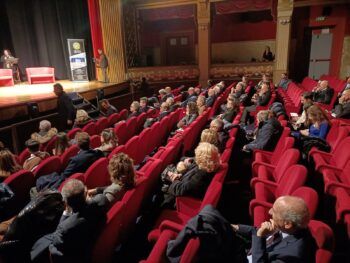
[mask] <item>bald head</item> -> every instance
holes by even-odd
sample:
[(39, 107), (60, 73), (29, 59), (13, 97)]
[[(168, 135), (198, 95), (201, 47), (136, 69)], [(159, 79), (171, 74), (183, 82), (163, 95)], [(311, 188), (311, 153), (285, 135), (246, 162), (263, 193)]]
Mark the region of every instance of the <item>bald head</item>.
[(310, 220), (310, 216), (308, 208), (305, 202), (302, 198), (291, 196), (284, 196), (277, 198), (273, 206), (272, 211), (274, 221), (280, 221), (276, 223), (281, 230), (289, 224), (290, 226), (286, 228), (289, 232), (293, 232), (298, 229), (302, 228), (306, 228)]

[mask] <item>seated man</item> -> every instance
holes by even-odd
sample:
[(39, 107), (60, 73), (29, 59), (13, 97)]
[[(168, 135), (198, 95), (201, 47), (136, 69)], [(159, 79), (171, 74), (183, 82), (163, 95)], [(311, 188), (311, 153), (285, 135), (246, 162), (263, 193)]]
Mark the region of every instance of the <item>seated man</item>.
[(147, 113), (148, 110), (152, 108), (149, 106), (148, 105), (148, 101), (147, 97), (141, 97), (140, 100), (140, 110), (139, 108), (140, 113)]
[(44, 144), (51, 140), (57, 133), (57, 129), (56, 128), (52, 128), (51, 125), (50, 121), (46, 120), (44, 120), (39, 123), (39, 132), (37, 133), (33, 133), (31, 136), (32, 139), (39, 142), (40, 144)]
[(215, 92), (213, 88), (210, 88), (208, 91), (208, 97), (206, 99), (206, 107), (212, 107), (215, 101), (216, 97)]
[(308, 207), (302, 198), (290, 196), (281, 196), (275, 202), (269, 212), (272, 217), (269, 221), (262, 223), (261, 227), (257, 229), (255, 227), (244, 225), (232, 225), (234, 231), (243, 236), (252, 237), (252, 242), (251, 255), (247, 255), (247, 262), (315, 262), (315, 255), (316, 245), (308, 229), (308, 225), (310, 218)]
[(141, 112), (140, 111), (140, 105), (138, 101), (133, 101), (130, 106), (130, 112), (127, 118), (127, 120), (133, 117), (135, 117), (139, 116)]
[(118, 113), (118, 111), (114, 106), (110, 105), (109, 101), (107, 99), (103, 99), (102, 101), (101, 99), (100, 105), (101, 105), (100, 109), (104, 115), (105, 114), (107, 117), (113, 114), (114, 113)]
[(181, 105), (181, 107), (186, 107), (189, 102), (196, 102), (197, 98), (197, 93), (196, 95), (195, 91), (193, 87), (190, 87), (187, 92), (187, 95), (186, 100), (183, 101)]
[(39, 151), (39, 147), (40, 145), (38, 141), (32, 139), (28, 139), (25, 144), (28, 149), (30, 153), (30, 157), (27, 159), (25, 161), (23, 165), (23, 169), (30, 171), (34, 171), (36, 168), (40, 163), (43, 160), (50, 156), (47, 152), (43, 152)]
[(275, 85), (277, 86), (275, 87), (280, 87), (285, 90), (287, 90), (288, 86), (291, 81), (292, 80), (288, 79), (287, 73), (282, 73), (281, 75), (281, 79), (279, 83)]
[(55, 173), (43, 176), (37, 179), (36, 184), (37, 191), (41, 191), (42, 189), (47, 188), (57, 189), (64, 180), (70, 176), (75, 173), (82, 173), (86, 171), (91, 165), (93, 163), (99, 158), (103, 157), (103, 153), (99, 150), (94, 150), (90, 148), (90, 139), (89, 135), (85, 132), (80, 132), (76, 135), (75, 139), (80, 150), (77, 155), (71, 158), (67, 166), (61, 174)]
[(161, 105), (160, 110), (158, 117), (154, 118), (147, 118), (144, 124), (144, 128), (150, 127), (152, 124), (156, 122), (161, 120), (170, 113), (169, 109), (169, 105), (165, 102), (164, 101)]
[(253, 105), (246, 107), (245, 107), (240, 121), (242, 124), (246, 124), (248, 118), (249, 113), (256, 111), (257, 106), (265, 106), (269, 103), (271, 96), (271, 92), (268, 84), (267, 83), (263, 83), (260, 90), (258, 93), (255, 93), (251, 101), (253, 102)]
[(326, 80), (322, 80), (319, 85), (319, 87), (316, 87), (313, 91), (313, 101), (325, 104), (330, 104), (331, 101), (333, 96), (334, 90), (328, 86), (328, 81)]
[(38, 259), (49, 262), (88, 262), (91, 256), (91, 252), (95, 241), (106, 219), (106, 215), (102, 206), (100, 206), (96, 203), (87, 203), (87, 190), (84, 184), (80, 181), (75, 179), (70, 179), (64, 186), (61, 193), (66, 206), (55, 232), (46, 235), (42, 237), (33, 245), (31, 253), (31, 261), (39, 260)]
[(250, 152), (255, 149), (268, 150), (273, 150), (278, 141), (282, 131), (282, 127), (280, 123), (274, 116), (270, 115), (270, 111), (263, 110), (258, 112), (257, 117), (258, 125), (258, 129), (255, 140), (244, 146), (242, 150)]
[(342, 118), (349, 119), (350, 117), (350, 89), (346, 89), (342, 94), (343, 94), (339, 99), (339, 104), (335, 106), (335, 108), (333, 111), (332, 116), (338, 118)]
[(219, 149), (223, 149), (224, 148), (229, 137), (228, 133), (225, 131), (224, 126), (224, 121), (221, 119), (217, 118), (211, 121), (209, 129), (217, 132), (218, 134), (218, 141)]
[(169, 111), (172, 112), (179, 108), (180, 106), (180, 104), (179, 103), (175, 103), (174, 98), (170, 97), (166, 100), (166, 102), (169, 106)]

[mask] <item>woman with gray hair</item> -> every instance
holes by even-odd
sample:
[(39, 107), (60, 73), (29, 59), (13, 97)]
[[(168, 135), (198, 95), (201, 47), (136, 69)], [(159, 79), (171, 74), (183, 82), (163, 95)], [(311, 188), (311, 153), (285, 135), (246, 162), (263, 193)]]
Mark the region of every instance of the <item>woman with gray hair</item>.
[(44, 144), (51, 140), (57, 133), (58, 132), (56, 128), (52, 128), (51, 125), (50, 121), (46, 120), (42, 120), (39, 124), (39, 132), (34, 133), (31, 135), (31, 139), (32, 139), (39, 142), (40, 144)]

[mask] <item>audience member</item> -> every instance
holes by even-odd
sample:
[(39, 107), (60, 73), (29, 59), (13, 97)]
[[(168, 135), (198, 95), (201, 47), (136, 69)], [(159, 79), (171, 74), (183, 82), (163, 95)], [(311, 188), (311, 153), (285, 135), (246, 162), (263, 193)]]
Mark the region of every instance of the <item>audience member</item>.
[(136, 117), (140, 115), (140, 105), (138, 101), (133, 101), (130, 106), (130, 112), (127, 118), (127, 120), (133, 117)]
[(37, 141), (41, 144), (44, 144), (51, 140), (57, 133), (57, 129), (51, 127), (51, 123), (48, 120), (44, 120), (39, 123), (39, 132), (33, 133), (31, 136), (32, 139)]
[(43, 176), (37, 179), (36, 184), (36, 188), (38, 192), (46, 188), (57, 189), (64, 180), (70, 176), (75, 173), (84, 173), (91, 165), (93, 163), (99, 158), (103, 157), (103, 153), (98, 150), (94, 150), (90, 148), (90, 139), (89, 135), (85, 132), (78, 132), (75, 137), (75, 139), (80, 150), (77, 155), (71, 158), (67, 166), (61, 174), (55, 173)]
[(201, 134), (200, 141), (200, 143), (205, 142), (209, 143), (215, 146), (219, 149), (219, 152), (222, 152), (220, 148), (218, 147), (220, 146), (219, 142), (219, 138), (218, 134), (215, 130), (209, 129), (204, 129)]
[(287, 90), (288, 86), (291, 81), (292, 80), (288, 79), (288, 77), (287, 73), (282, 73), (281, 75), (281, 79), (279, 83), (275, 85), (277, 86), (275, 87), (280, 87), (285, 90)]
[(243, 124), (246, 124), (248, 117), (249, 117), (248, 114), (255, 111), (257, 106), (266, 106), (270, 100), (271, 96), (271, 92), (268, 84), (267, 83), (263, 83), (259, 92), (254, 95), (252, 99), (253, 105), (244, 108), (240, 122)]
[(53, 155), (59, 156), (63, 154), (64, 153), (66, 149), (70, 147), (69, 139), (66, 133), (64, 132), (59, 132), (57, 135), (57, 139), (55, 143), (55, 148), (51, 151), (53, 151)]
[(278, 141), (282, 131), (282, 127), (279, 121), (272, 115), (270, 115), (270, 111), (266, 110), (260, 110), (257, 115), (257, 120), (258, 128), (255, 139), (251, 142), (243, 147), (243, 151), (247, 151), (250, 152), (256, 149), (272, 151), (275, 147)]
[(297, 116), (297, 113), (291, 113), (292, 116), (291, 117), (290, 121), (292, 126), (294, 130), (304, 129), (306, 126), (306, 122), (307, 118), (306, 113), (308, 108), (313, 105), (313, 100), (312, 102), (313, 94), (310, 92), (305, 92), (301, 95), (302, 113), (300, 116)]
[(198, 111), (199, 115), (203, 115), (202, 114), (206, 109), (207, 108), (206, 105), (206, 100), (205, 96), (201, 95), (200, 94), (197, 98), (196, 105), (197, 103)]
[(23, 169), (30, 171), (34, 171), (36, 167), (40, 164), (40, 162), (50, 156), (49, 155), (47, 152), (43, 152), (39, 151), (40, 144), (39, 143), (39, 142), (32, 139), (28, 139), (25, 144), (28, 149), (30, 153), (30, 157), (28, 159), (27, 158), (23, 164)]
[(349, 75), (346, 79), (346, 82), (343, 88), (342, 93), (341, 91), (338, 95), (339, 97), (342, 96), (345, 91), (350, 89), (350, 77)]
[(148, 101), (147, 97), (141, 97), (140, 100), (139, 105), (140, 103), (140, 110), (139, 108), (140, 113), (147, 113), (148, 110), (152, 108), (149, 106), (148, 105)]
[(227, 124), (231, 124), (235, 116), (236, 116), (240, 109), (240, 105), (238, 101), (228, 100), (227, 104), (226, 105), (226, 109), (224, 113), (217, 116), (217, 117), (222, 119), (223, 120), (225, 125)]
[(231, 93), (232, 95), (233, 93), (234, 98), (239, 99), (240, 99), (240, 98), (244, 93), (245, 95), (245, 91), (246, 85), (242, 82), (238, 82), (235, 87), (236, 88), (232, 88)]
[(169, 111), (172, 112), (176, 110), (176, 109), (180, 107), (181, 106), (177, 103), (175, 103), (174, 98), (170, 97), (166, 100), (166, 102), (169, 106)]
[(228, 133), (224, 130), (224, 123), (222, 119), (216, 118), (211, 121), (209, 129), (214, 131), (217, 132), (218, 135), (219, 149), (221, 149), (225, 148), (226, 143), (229, 137)]
[(210, 88), (208, 91), (208, 97), (206, 99), (206, 106), (208, 107), (212, 107), (215, 101), (216, 97), (215, 92), (213, 88)]
[(78, 111), (77, 109), (76, 118), (73, 127), (74, 128), (82, 128), (89, 123), (93, 121), (89, 116), (87, 112), (85, 110), (79, 109)]
[(169, 108), (169, 104), (168, 106), (167, 102), (163, 102), (160, 107), (160, 111), (158, 117), (154, 118), (147, 118), (144, 124), (144, 128), (150, 127), (152, 124), (156, 122), (161, 120), (170, 113)]
[(194, 102), (189, 102), (186, 107), (186, 115), (178, 122), (177, 126), (178, 128), (182, 128), (191, 124), (198, 116), (198, 111), (197, 104)]
[(277, 198), (269, 212), (272, 218), (268, 221), (262, 223), (258, 229), (252, 226), (242, 225), (232, 225), (234, 231), (239, 234), (245, 236), (250, 237), (252, 240), (251, 254), (250, 252), (247, 257), (247, 262), (315, 262), (315, 252), (316, 246), (312, 236), (308, 229), (308, 225), (310, 218), (309, 210), (304, 200), (298, 197), (290, 196), (282, 196)]
[(211, 144), (207, 143), (200, 143), (195, 150), (195, 162), (197, 166), (182, 175), (176, 174), (172, 174), (169, 179), (171, 184), (164, 195), (163, 207), (174, 206), (175, 196), (189, 196), (198, 198), (202, 198), (205, 192), (215, 173), (220, 167), (220, 156), (217, 147)]
[(319, 87), (314, 88), (313, 91), (313, 101), (316, 102), (326, 104), (330, 104), (331, 101), (333, 96), (334, 90), (328, 86), (328, 81), (326, 80), (322, 80), (319, 85)]
[(42, 237), (33, 245), (31, 253), (31, 260), (33, 261), (41, 259), (44, 262), (52, 261), (53, 262), (86, 262), (90, 261), (92, 248), (99, 233), (106, 220), (106, 215), (103, 207), (94, 202), (88, 202), (86, 186), (80, 181), (75, 179), (70, 179), (63, 187), (61, 192), (65, 205), (65, 209), (58, 225), (55, 231)]
[(243, 75), (241, 81), (244, 85), (246, 87), (248, 87), (249, 83), (248, 84), (248, 79), (246, 75)]
[(109, 116), (115, 113), (119, 113), (118, 112), (117, 108), (110, 104), (108, 100), (107, 99), (103, 99), (102, 101), (101, 99), (100, 105), (100, 109), (103, 114), (108, 117)]
[(181, 103), (181, 107), (186, 107), (189, 102), (196, 102), (197, 98), (197, 94), (195, 93), (195, 89), (192, 87), (190, 87), (187, 92), (187, 95), (185, 100)]
[(114, 130), (111, 128), (107, 128), (102, 131), (100, 135), (101, 146), (95, 149), (96, 150), (100, 150), (106, 156), (116, 147), (118, 146), (118, 140), (115, 135)]
[(111, 185), (104, 187), (100, 187), (93, 189), (88, 190), (88, 195), (90, 199), (89, 202), (96, 202), (104, 205), (108, 208), (112, 206), (116, 202), (122, 199), (122, 198), (127, 191), (135, 187), (136, 181), (136, 176), (133, 161), (126, 153), (120, 153), (115, 155), (110, 159), (108, 167), (108, 171), (110, 175)]
[(340, 98), (339, 99), (339, 104), (335, 106), (335, 108), (332, 114), (333, 117), (340, 118), (349, 119), (350, 117), (350, 89), (346, 89), (342, 94)]
[(17, 162), (14, 156), (9, 150), (4, 148), (5, 149), (0, 149), (0, 183), (4, 180), (9, 176), (14, 173), (20, 170), (22, 168), (21, 167)]
[(72, 127), (74, 119), (75, 119), (75, 113), (76, 111), (73, 105), (71, 98), (67, 95), (63, 89), (62, 85), (58, 83), (57, 83), (55, 84), (54, 85), (54, 92), (55, 94), (58, 98), (58, 102), (57, 107), (58, 113), (63, 123), (63, 125), (62, 129), (66, 129)]

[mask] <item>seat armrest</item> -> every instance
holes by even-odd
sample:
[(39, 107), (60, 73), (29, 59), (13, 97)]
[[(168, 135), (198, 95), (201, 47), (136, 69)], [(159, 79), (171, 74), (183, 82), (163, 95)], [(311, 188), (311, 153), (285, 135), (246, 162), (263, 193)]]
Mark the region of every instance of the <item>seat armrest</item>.
[(262, 206), (269, 209), (272, 208), (273, 204), (265, 201), (261, 201), (256, 199), (253, 199), (250, 203), (249, 207), (250, 213), (250, 215), (253, 216), (254, 208), (258, 206)]
[(265, 167), (269, 171), (267, 172), (273, 173), (273, 172), (276, 167), (277, 166), (272, 165), (268, 163), (262, 162), (254, 161), (252, 165), (252, 170), (253, 176), (257, 176), (258, 174), (258, 170), (261, 165)]
[(341, 188), (337, 189), (335, 193), (336, 197), (336, 218), (338, 222), (342, 220), (345, 214), (346, 214), (350, 213), (350, 197), (349, 192), (348, 192), (344, 189)]
[(183, 225), (173, 222), (169, 220), (164, 220), (159, 227), (159, 228), (161, 232), (165, 230), (170, 230), (177, 233), (181, 231), (184, 227)]
[(202, 203), (202, 201), (198, 199), (196, 199), (192, 197), (178, 196), (180, 197), (176, 197), (176, 208), (178, 212), (189, 216), (192, 217), (198, 214), (200, 208)]

